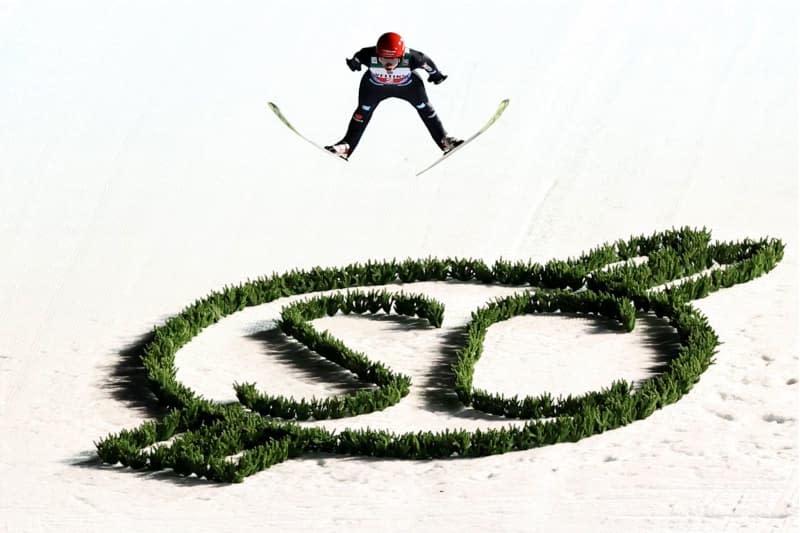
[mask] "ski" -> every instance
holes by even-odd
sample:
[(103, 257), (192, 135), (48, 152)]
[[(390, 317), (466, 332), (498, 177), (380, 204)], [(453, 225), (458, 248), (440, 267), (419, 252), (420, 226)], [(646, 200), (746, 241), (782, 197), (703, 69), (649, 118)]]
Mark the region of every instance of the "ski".
[(286, 118), (278, 106), (272, 102), (268, 102), (269, 107), (281, 122), (297, 135), (308, 143), (321, 150), (327, 154), (343, 161), (347, 161), (346, 159), (341, 157), (334, 153), (329, 151), (319, 144), (306, 137), (297, 130)]
[(417, 173), (416, 176), (418, 176), (429, 170), (449, 157), (454, 153), (459, 150), (479, 136), (483, 133), (496, 122), (505, 110), (509, 103), (509, 99), (503, 99), (500, 103), (496, 111), (492, 117), (483, 127), (470, 137), (468, 138), (462, 143), (443, 155), (427, 167)]

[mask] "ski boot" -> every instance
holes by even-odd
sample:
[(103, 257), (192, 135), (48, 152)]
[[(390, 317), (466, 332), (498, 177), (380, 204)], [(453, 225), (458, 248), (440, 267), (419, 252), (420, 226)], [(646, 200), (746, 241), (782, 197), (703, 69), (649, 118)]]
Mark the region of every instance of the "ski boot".
[(350, 145), (347, 143), (342, 142), (324, 147), (325, 149), (342, 158), (343, 159), (348, 160), (350, 152)]
[(445, 136), (440, 141), (439, 145), (443, 152), (443, 154), (446, 154), (464, 142), (462, 139), (458, 139), (454, 137), (450, 136)]

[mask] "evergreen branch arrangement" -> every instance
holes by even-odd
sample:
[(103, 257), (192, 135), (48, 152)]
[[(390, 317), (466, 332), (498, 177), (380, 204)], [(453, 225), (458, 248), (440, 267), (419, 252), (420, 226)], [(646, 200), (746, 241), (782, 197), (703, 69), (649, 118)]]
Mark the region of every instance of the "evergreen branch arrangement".
[[(435, 259), (375, 262), (276, 274), (213, 292), (155, 328), (153, 340), (143, 349), (142, 360), (151, 390), (169, 413), (164, 417), (106, 437), (96, 443), (97, 454), (104, 463), (149, 470), (171, 469), (179, 475), (193, 475), (220, 482), (235, 482), (285, 460), (316, 452), (361, 456), (418, 459), (484, 456), (577, 440), (642, 419), (686, 394), (710, 365), (719, 341), (705, 316), (688, 303), (720, 289), (749, 281), (772, 270), (783, 257), (784, 244), (775, 238), (727, 243), (713, 242), (707, 229), (681, 228), (602, 245), (576, 258), (539, 263), (498, 261), (490, 266), (477, 259)], [(452, 368), (456, 394), (466, 406), (525, 423), (490, 430), (396, 433), (367, 429), (348, 429), (338, 432), (298, 425), (297, 421), (349, 417), (389, 408), (408, 394), (412, 380), (351, 349), (327, 332), (318, 332), (310, 321), (335, 314), (393, 313), (425, 319), (433, 327), (442, 327), (444, 305), (423, 295), (377, 290), (366, 292), (358, 290), (313, 297), (282, 308), (280, 326), (285, 334), (352, 373), (371, 388), (325, 399), (295, 400), (258, 391), (253, 383), (234, 384), (239, 403), (219, 404), (204, 398), (176, 380), (175, 354), (203, 329), (240, 310), (291, 295), (422, 281), (462, 281), (519, 286), (524, 291), (489, 303), (474, 311), (465, 329), (466, 339)], [(637, 385), (617, 380), (606, 388), (574, 397), (554, 398), (545, 391), (537, 396), (509, 398), (473, 387), (474, 366), (481, 355), (489, 326), (516, 316), (538, 313), (574, 313), (611, 318), (627, 331), (634, 329), (637, 312), (650, 312), (669, 321), (675, 329), (680, 346), (664, 371)]]
[(235, 384), (237, 397), (242, 405), (265, 416), (294, 420), (341, 418), (365, 414), (384, 409), (399, 402), (408, 393), (411, 381), (409, 377), (395, 374), (379, 363), (373, 363), (364, 354), (351, 350), (340, 341), (326, 332), (318, 333), (308, 321), (339, 313), (374, 314), (380, 311), (427, 319), (432, 326), (441, 327), (445, 307), (441, 303), (421, 295), (394, 294), (387, 291), (372, 291), (368, 293), (355, 291), (328, 296), (322, 296), (290, 305), (282, 309), (280, 326), (285, 334), (293, 337), (314, 352), (350, 371), (361, 379), (378, 387), (368, 391), (358, 391), (353, 394), (321, 400), (314, 399), (298, 401), (259, 393), (253, 384)]

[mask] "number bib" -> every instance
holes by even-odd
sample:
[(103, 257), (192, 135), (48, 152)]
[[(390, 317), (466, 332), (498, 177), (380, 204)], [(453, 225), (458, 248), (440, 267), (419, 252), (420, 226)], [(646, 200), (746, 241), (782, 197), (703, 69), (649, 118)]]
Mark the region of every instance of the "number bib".
[(402, 86), (411, 83), (412, 79), (412, 71), (410, 67), (409, 56), (407, 53), (401, 60), (397, 67), (391, 71), (386, 70), (380, 63), (377, 57), (371, 57), (369, 67), (371, 81), (378, 85), (387, 85)]

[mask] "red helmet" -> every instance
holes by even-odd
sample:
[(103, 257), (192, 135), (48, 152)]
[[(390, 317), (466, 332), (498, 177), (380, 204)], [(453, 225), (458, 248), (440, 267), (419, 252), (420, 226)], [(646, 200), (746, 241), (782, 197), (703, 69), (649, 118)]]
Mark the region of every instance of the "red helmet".
[(405, 45), (403, 39), (398, 33), (389, 32), (380, 36), (376, 47), (378, 56), (385, 58), (402, 58), (405, 52)]

